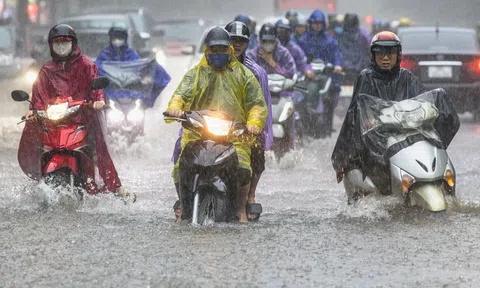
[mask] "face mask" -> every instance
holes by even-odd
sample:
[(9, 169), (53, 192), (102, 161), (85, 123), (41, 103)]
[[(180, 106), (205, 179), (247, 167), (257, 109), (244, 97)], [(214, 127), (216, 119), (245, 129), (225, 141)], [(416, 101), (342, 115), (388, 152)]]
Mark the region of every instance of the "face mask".
[(111, 42), (114, 47), (119, 48), (123, 46), (124, 46), (125, 42), (125, 40), (121, 39), (113, 39), (115, 40), (111, 40), (113, 41)]
[(334, 32), (337, 34), (342, 34), (343, 32), (343, 28), (341, 27), (335, 27)]
[(57, 42), (53, 42), (52, 46), (54, 53), (61, 57), (65, 57), (69, 55), (72, 51), (72, 41), (59, 41)]
[(262, 42), (261, 46), (263, 50), (267, 53), (271, 53), (273, 52), (275, 48), (275, 44), (273, 43), (267, 43), (263, 44)]
[(225, 68), (229, 63), (230, 61), (230, 56), (229, 54), (217, 53), (209, 53), (211, 54), (207, 54), (207, 58), (209, 65), (216, 69), (221, 70)]

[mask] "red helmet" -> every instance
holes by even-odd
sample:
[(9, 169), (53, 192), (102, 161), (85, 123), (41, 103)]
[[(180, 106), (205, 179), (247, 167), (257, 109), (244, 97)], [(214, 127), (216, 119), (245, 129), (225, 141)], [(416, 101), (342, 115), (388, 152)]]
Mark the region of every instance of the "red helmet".
[(402, 48), (401, 42), (399, 38), (395, 33), (388, 31), (384, 31), (377, 33), (372, 39), (370, 46), (370, 50), (373, 55), (373, 52), (381, 50), (381, 49), (396, 48), (398, 49), (398, 52), (401, 52)]

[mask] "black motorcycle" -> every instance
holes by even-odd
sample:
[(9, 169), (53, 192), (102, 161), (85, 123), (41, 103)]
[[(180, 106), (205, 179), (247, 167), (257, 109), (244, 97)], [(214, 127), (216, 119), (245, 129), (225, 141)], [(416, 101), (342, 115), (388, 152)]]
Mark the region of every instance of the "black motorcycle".
[(315, 75), (314, 79), (310, 79), (304, 76), (299, 79), (293, 89), (300, 92), (304, 95), (303, 101), (295, 105), (296, 109), (300, 116), (302, 127), (299, 134), (310, 136), (316, 139), (330, 137), (333, 131), (333, 119), (335, 107), (335, 94), (332, 76), (334, 72), (334, 67), (331, 63), (326, 64), (321, 60), (314, 60), (310, 63)]
[[(244, 123), (235, 122), (225, 113), (214, 111), (205, 110), (185, 112), (183, 116), (179, 118), (171, 117), (165, 112), (166, 120), (174, 120), (182, 122), (183, 127), (201, 136), (200, 140), (189, 142), (183, 150), (179, 160), (180, 170), (180, 179), (179, 188), (180, 200), (183, 207), (182, 220), (191, 219), (192, 224), (207, 225), (216, 222), (227, 222), (236, 218), (236, 212), (238, 207), (239, 181), (237, 177), (239, 168), (237, 153), (235, 148), (231, 141), (236, 138), (245, 136), (246, 128)], [(249, 213), (261, 214), (261, 204), (249, 204)]]

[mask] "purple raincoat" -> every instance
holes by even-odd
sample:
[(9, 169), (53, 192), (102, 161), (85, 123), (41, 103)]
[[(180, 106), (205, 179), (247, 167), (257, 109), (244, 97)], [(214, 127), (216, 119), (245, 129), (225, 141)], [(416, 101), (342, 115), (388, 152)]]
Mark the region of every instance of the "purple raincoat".
[(297, 71), (303, 73), (308, 70), (311, 70), (311, 66), (307, 63), (307, 58), (304, 52), (295, 42), (290, 40), (287, 44), (283, 46), (288, 49), (288, 50), (294, 59), (296, 66)]
[(292, 78), (296, 71), (296, 65), (294, 60), (287, 48), (283, 47), (277, 38), (277, 44), (275, 49), (273, 52), (273, 58), (277, 65), (274, 69), (266, 63), (266, 61), (258, 56), (260, 47), (260, 44), (253, 49), (247, 52), (247, 57), (253, 60), (269, 74), (280, 74), (287, 78)]

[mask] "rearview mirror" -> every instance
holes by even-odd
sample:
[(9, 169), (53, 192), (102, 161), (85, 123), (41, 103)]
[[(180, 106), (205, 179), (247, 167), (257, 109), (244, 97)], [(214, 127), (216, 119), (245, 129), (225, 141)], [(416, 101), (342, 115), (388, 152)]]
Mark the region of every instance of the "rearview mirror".
[(11, 92), (11, 96), (13, 100), (17, 102), (22, 102), (30, 100), (28, 99), (30, 98), (28, 93), (24, 91), (20, 90), (15, 90)]
[(164, 30), (160, 28), (154, 27), (151, 31), (152, 36), (159, 37), (163, 37), (165, 35), (165, 31)]
[(110, 82), (108, 78), (104, 77), (100, 77), (92, 81), (91, 86), (91, 90), (100, 90), (106, 88), (109, 84)]
[(195, 51), (195, 45), (185, 45), (187, 46), (183, 46), (182, 51), (181, 49), (182, 54), (187, 55), (193, 55)]

